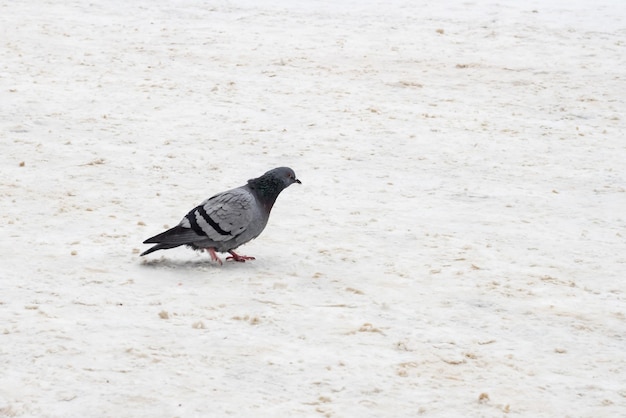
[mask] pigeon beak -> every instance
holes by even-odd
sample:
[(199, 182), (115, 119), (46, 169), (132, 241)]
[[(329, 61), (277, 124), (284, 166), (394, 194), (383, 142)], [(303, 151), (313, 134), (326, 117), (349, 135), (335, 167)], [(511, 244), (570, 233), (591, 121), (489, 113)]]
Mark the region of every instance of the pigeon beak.
[(295, 179), (295, 183), (302, 184), (300, 180), (299, 179)]

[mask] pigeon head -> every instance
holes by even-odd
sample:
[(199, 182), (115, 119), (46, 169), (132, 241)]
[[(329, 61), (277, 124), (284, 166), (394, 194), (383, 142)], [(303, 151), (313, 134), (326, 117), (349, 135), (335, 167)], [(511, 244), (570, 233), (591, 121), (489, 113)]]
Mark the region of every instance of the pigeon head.
[(287, 167), (279, 167), (266, 172), (262, 177), (266, 177), (270, 178), (275, 179), (277, 183), (282, 183), (283, 186), (281, 190), (289, 186), (294, 183), (301, 184), (301, 181), (297, 179), (295, 173), (291, 168)]
[(260, 200), (270, 208), (272, 207), (280, 192), (292, 184), (296, 183), (301, 184), (301, 181), (297, 179), (294, 171), (288, 167), (278, 167), (267, 172), (260, 177), (248, 180), (248, 187), (255, 192)]

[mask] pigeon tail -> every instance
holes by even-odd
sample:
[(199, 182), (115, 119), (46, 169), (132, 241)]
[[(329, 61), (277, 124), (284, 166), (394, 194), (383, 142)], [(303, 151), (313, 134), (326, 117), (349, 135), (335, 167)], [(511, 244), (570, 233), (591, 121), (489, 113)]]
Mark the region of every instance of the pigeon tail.
[(162, 243), (155, 245), (147, 250), (140, 254), (140, 256), (144, 256), (158, 250), (174, 248), (184, 244), (173, 244)]
[(147, 239), (142, 243), (147, 244), (157, 244), (139, 255), (143, 256), (158, 250), (174, 248), (183, 245), (190, 245), (198, 236), (194, 233), (190, 234), (190, 230), (185, 228), (180, 225), (178, 225), (170, 229)]

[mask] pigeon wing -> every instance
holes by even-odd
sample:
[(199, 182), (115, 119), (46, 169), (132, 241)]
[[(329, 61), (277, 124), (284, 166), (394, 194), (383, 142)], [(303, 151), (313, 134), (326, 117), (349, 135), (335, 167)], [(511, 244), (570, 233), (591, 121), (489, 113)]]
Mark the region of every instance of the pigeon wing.
[(205, 201), (188, 213), (182, 220), (180, 225), (184, 228), (189, 228), (194, 231), (197, 235), (203, 235), (215, 242), (222, 242), (234, 239), (243, 233), (251, 223), (255, 211), (253, 206), (256, 202), (252, 194), (244, 188), (238, 188), (221, 193), (210, 198)]

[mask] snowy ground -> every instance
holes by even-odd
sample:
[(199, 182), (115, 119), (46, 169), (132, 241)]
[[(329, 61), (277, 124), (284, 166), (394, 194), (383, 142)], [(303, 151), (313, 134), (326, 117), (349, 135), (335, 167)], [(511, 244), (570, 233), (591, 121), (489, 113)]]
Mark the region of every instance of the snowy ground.
[[(622, 1), (432, 2), (422, 1), (90, 1), (0, 1), (0, 252), (0, 417), (373, 416), (449, 416), (618, 417), (626, 412), (626, 10)], [(240, 250), (258, 260), (242, 264), (211, 265), (208, 256), (182, 248), (138, 258), (144, 239), (172, 225), (205, 198), (280, 165), (292, 166), (303, 183), (282, 192), (264, 234)]]

